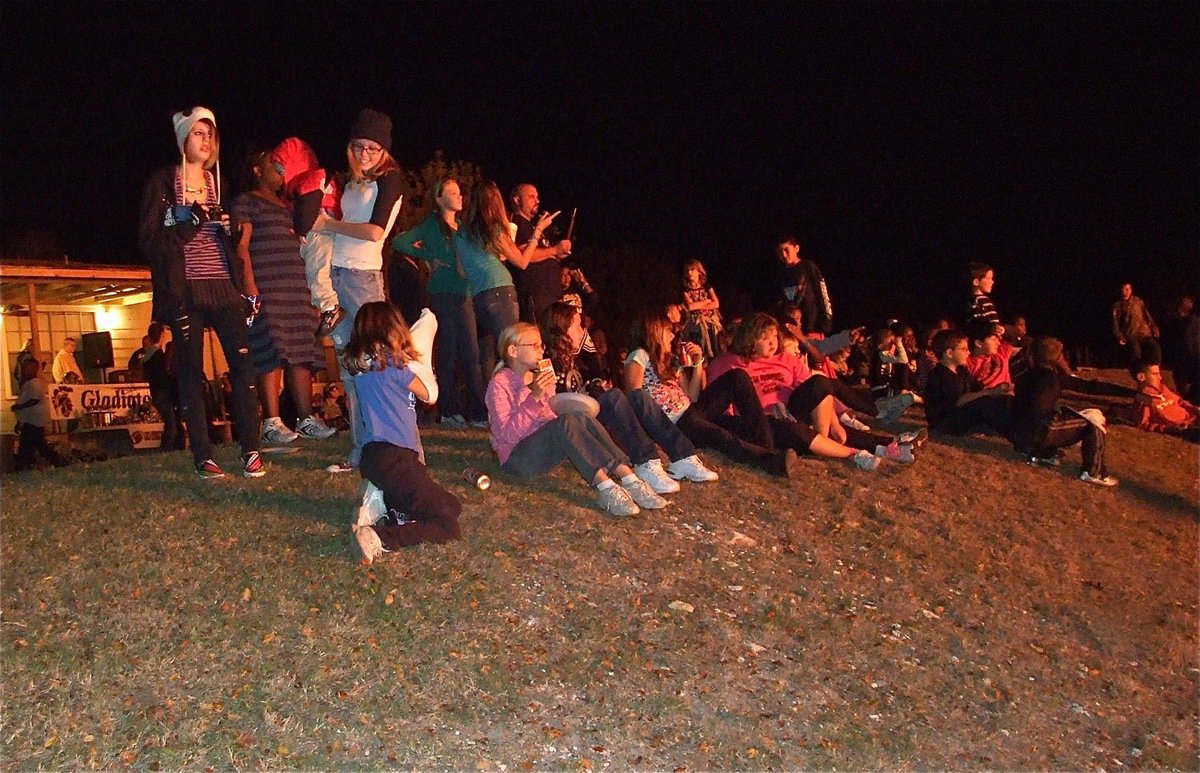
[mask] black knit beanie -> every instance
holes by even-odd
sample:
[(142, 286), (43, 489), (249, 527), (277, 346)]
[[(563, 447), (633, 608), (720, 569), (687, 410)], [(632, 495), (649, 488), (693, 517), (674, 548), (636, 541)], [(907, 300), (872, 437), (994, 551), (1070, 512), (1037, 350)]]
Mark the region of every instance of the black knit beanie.
[(371, 140), (377, 143), (390, 152), (392, 144), (392, 121), (386, 114), (370, 109), (363, 109), (357, 116), (350, 129), (349, 136), (351, 140), (358, 138)]

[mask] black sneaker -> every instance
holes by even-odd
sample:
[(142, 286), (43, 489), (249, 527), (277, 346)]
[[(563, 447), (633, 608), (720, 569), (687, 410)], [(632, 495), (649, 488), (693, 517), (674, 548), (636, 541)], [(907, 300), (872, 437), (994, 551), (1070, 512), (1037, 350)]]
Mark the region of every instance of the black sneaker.
[(332, 331), (342, 320), (346, 315), (346, 311), (339, 306), (335, 306), (332, 308), (321, 312), (319, 323), (314, 334), (316, 338), (323, 338), (329, 335)]

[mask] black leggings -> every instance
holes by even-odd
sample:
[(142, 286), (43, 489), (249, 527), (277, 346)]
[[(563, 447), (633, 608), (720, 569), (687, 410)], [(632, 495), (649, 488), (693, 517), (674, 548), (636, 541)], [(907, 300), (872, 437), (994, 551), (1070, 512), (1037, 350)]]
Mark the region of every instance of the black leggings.
[[(780, 456), (774, 447), (771, 430), (752, 382), (744, 370), (732, 369), (711, 383), (680, 418), (676, 425), (696, 446), (715, 449), (735, 460), (758, 467), (777, 475), (781, 468)], [(736, 410), (737, 416), (726, 413), (731, 406)]]
[(1078, 416), (1055, 417), (1050, 424), (1043, 427), (1035, 437), (1031, 454), (1040, 458), (1050, 458), (1054, 456), (1057, 449), (1069, 447), (1077, 443), (1082, 443), (1082, 468), (1094, 477), (1102, 477), (1107, 474), (1104, 461), (1104, 450), (1105, 432), (1086, 419)]
[(416, 452), (410, 449), (382, 442), (364, 444), (360, 467), (361, 475), (382, 490), (385, 503), (389, 509), (405, 516), (398, 524), (394, 519), (374, 526), (384, 547), (390, 550), (427, 542), (440, 543), (458, 539), (460, 535), (458, 517), (462, 508), (457, 498), (433, 480)]

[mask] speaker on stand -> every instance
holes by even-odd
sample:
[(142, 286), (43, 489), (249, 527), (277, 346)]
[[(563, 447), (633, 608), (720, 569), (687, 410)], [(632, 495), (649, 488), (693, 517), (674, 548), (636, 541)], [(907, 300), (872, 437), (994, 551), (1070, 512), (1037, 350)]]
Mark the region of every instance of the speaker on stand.
[(114, 367), (114, 357), (111, 333), (107, 331), (87, 333), (81, 334), (80, 349), (81, 353), (77, 359), (82, 369), (101, 369), (101, 384), (106, 381), (106, 369)]

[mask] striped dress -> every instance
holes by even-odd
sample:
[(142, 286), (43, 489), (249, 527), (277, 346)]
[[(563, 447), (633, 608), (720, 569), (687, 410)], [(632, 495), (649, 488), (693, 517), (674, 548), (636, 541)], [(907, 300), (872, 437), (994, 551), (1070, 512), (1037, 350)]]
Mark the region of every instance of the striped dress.
[(317, 311), (312, 307), (298, 240), (293, 230), (291, 212), (252, 193), (243, 193), (234, 200), (233, 213), (240, 221), (252, 224), (249, 248), (253, 273), (261, 300), (261, 310), (248, 332), (253, 364), (257, 373), (264, 374), (288, 364), (318, 370), (326, 367), (323, 347), (313, 339), (318, 320)]

